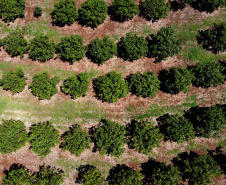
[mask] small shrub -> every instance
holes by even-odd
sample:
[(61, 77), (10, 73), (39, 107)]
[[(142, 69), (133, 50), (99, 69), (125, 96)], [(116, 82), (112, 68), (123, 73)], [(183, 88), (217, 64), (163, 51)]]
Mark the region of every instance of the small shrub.
[(91, 139), (90, 139), (88, 134), (82, 130), (81, 126), (77, 125), (73, 125), (75, 126), (71, 127), (69, 131), (65, 132), (62, 136), (63, 141), (60, 146), (64, 151), (68, 150), (69, 151), (76, 156), (80, 156), (80, 155), (85, 149), (89, 149), (90, 147)]
[(87, 72), (84, 72), (77, 75), (78, 76), (73, 76), (66, 79), (61, 87), (61, 88), (63, 92), (72, 96), (72, 99), (75, 99), (79, 97), (80, 96), (85, 96), (87, 92), (89, 89), (90, 81), (89, 81)]
[(131, 33), (127, 33), (126, 36), (121, 38), (119, 43), (118, 44), (118, 53), (119, 57), (124, 58), (122, 59), (131, 61), (139, 59), (143, 56), (147, 56), (148, 49), (147, 42), (143, 36), (140, 36), (140, 37), (135, 34), (134, 35)]
[(107, 17), (107, 5), (105, 1), (103, 0), (86, 0), (85, 2), (81, 4), (81, 8), (78, 10), (79, 14), (79, 21), (83, 24), (89, 26), (93, 28), (97, 27), (98, 25), (104, 22), (104, 21)]
[(41, 16), (42, 14), (42, 8), (37, 6), (36, 6), (34, 10), (34, 16), (37, 17)]
[(170, 56), (172, 56), (176, 54), (182, 50), (181, 42), (175, 37), (174, 32), (171, 27), (162, 27), (158, 32), (156, 35), (152, 34), (150, 35), (151, 39), (149, 45), (149, 49), (150, 55), (154, 57), (159, 60), (165, 59)]
[(55, 24), (57, 24), (61, 26), (64, 26), (66, 24), (70, 24), (74, 22), (78, 17), (78, 11), (76, 7), (76, 1), (74, 0), (60, 0), (60, 2), (54, 4), (54, 9), (52, 13), (52, 18)]
[(46, 62), (45, 61), (50, 59), (53, 58), (56, 48), (56, 43), (53, 41), (49, 41), (49, 37), (42, 35), (41, 35), (34, 37), (31, 41), (31, 42), (29, 46), (30, 51), (29, 52), (29, 57), (33, 60), (38, 60), (42, 62)]
[(79, 35), (72, 35), (69, 37), (65, 37), (61, 38), (61, 42), (59, 44), (57, 48), (58, 52), (60, 55), (62, 60), (67, 61), (72, 63), (84, 57), (85, 55), (85, 48), (82, 37)]
[(168, 15), (168, 13), (170, 10), (170, 5), (168, 2), (167, 4), (165, 0), (145, 0), (145, 1), (140, 3), (140, 11), (143, 16), (147, 19), (149, 20), (154, 19), (152, 20), (157, 20), (161, 18), (163, 18)]
[(164, 137), (166, 140), (170, 140), (179, 143), (181, 143), (185, 141), (188, 141), (194, 138), (195, 136), (194, 128), (192, 124), (189, 122), (183, 117), (177, 114), (173, 115), (166, 114), (156, 119), (159, 121), (160, 125), (160, 131), (163, 135), (164, 133)]
[(28, 135), (28, 140), (30, 144), (30, 148), (33, 152), (37, 154), (43, 158), (47, 156), (51, 152), (50, 148), (55, 147), (55, 144), (59, 144), (59, 131), (55, 129), (51, 122), (47, 121), (47, 122), (40, 123), (35, 125), (32, 125), (29, 129), (30, 131)]
[(114, 0), (112, 4), (112, 5), (111, 9), (113, 18), (118, 21), (123, 22), (126, 20), (132, 19), (134, 16), (139, 14), (139, 8), (136, 4), (134, 0)]
[(24, 17), (25, 1), (26, 0), (0, 0), (0, 18), (3, 17), (3, 20), (8, 23), (9, 22), (13, 21), (17, 18), (20, 17), (20, 18)]
[(4, 90), (11, 90), (12, 92), (12, 94), (18, 93), (23, 91), (26, 84), (26, 77), (24, 77), (24, 74), (22, 70), (20, 69), (15, 72), (11, 71), (10, 71), (4, 75), (3, 74), (3, 78), (4, 79), (0, 80), (0, 87), (1, 85)]
[(159, 90), (160, 84), (159, 86), (160, 82), (159, 80), (153, 72), (145, 72), (143, 75), (139, 72), (129, 77), (128, 82), (129, 80), (129, 88), (132, 93), (139, 96), (140, 95), (144, 96), (145, 97), (152, 97), (156, 96), (156, 95)]
[(56, 85), (57, 85), (59, 81), (59, 77), (54, 77), (50, 79), (49, 76), (50, 75), (46, 72), (38, 74), (36, 74), (33, 78), (33, 84), (31, 84), (30, 83), (29, 88), (31, 88), (31, 92), (34, 96), (38, 96), (39, 98), (39, 100), (47, 99), (49, 100), (52, 96), (58, 92)]
[(125, 137), (126, 131), (125, 127), (120, 125), (119, 123), (108, 120), (103, 120), (101, 121), (102, 125), (98, 128), (96, 130), (93, 137), (95, 142), (96, 147), (99, 149), (100, 153), (100, 155), (104, 155), (109, 154), (113, 156), (117, 156), (117, 157), (121, 156), (124, 152), (125, 149), (123, 148), (125, 141)]
[(112, 40), (105, 36), (102, 40), (98, 38), (92, 40), (89, 45), (88, 48), (88, 54), (92, 61), (99, 64), (103, 64), (104, 63), (115, 55), (117, 55), (117, 46)]
[(25, 129), (24, 123), (18, 120), (19, 121), (11, 120), (3, 120), (2, 124), (0, 126), (0, 152), (4, 154), (14, 152), (24, 146), (27, 139), (27, 133)]
[(128, 94), (129, 90), (128, 89), (128, 83), (124, 80), (123, 79), (122, 74), (118, 74), (117, 72), (113, 71), (109, 73), (101, 76), (95, 79), (94, 83), (94, 87), (98, 96), (104, 101), (105, 101), (109, 103), (117, 102), (119, 98), (124, 97)]
[(20, 58), (23, 58), (24, 54), (27, 52), (28, 48), (27, 42), (22, 33), (20, 30), (14, 30), (16, 31), (11, 31), (10, 34), (5, 37), (2, 41), (2, 45), (6, 48), (6, 52), (10, 55), (12, 55), (12, 57), (20, 55)]

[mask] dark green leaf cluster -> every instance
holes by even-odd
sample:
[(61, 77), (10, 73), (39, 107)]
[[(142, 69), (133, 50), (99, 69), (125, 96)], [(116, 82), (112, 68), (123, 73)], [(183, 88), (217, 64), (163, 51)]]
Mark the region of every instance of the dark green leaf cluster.
[(64, 151), (68, 150), (69, 151), (76, 156), (80, 156), (80, 155), (85, 149), (89, 149), (90, 147), (91, 140), (88, 134), (85, 132), (83, 130), (80, 125), (75, 125), (71, 127), (69, 131), (65, 132), (62, 136), (63, 141), (60, 146)]
[(139, 121), (133, 120), (131, 123), (131, 128), (130, 133), (131, 137), (130, 140), (130, 144), (132, 147), (133, 148), (140, 152), (145, 154), (149, 154), (149, 152), (151, 152), (154, 147), (160, 147), (160, 139), (164, 138), (162, 137), (164, 136), (160, 133), (159, 132), (159, 128), (156, 127), (151, 123), (147, 121), (143, 120)]
[(104, 21), (107, 17), (107, 12), (108, 10), (106, 2), (103, 0), (86, 0), (85, 2), (81, 4), (81, 8), (78, 10), (79, 14), (79, 21), (83, 24), (89, 26), (93, 28), (97, 27), (98, 25), (104, 22)]
[(173, 94), (176, 94), (182, 91), (185, 93), (186, 93), (189, 91), (190, 87), (189, 87), (192, 83), (192, 81), (194, 78), (193, 74), (187, 69), (186, 68), (172, 67), (167, 70), (167, 71), (165, 70), (161, 71), (159, 77), (159, 78), (161, 82), (161, 87), (162, 91)]
[(16, 56), (20, 55), (20, 58), (23, 58), (24, 55), (28, 49), (27, 41), (24, 37), (21, 31), (19, 30), (14, 30), (12, 31), (11, 31), (9, 35), (8, 35), (2, 40), (2, 44), (6, 50), (6, 51), (9, 55)]
[(88, 54), (92, 61), (99, 64), (103, 64), (104, 63), (115, 55), (117, 55), (117, 45), (113, 42), (114, 41), (108, 38), (110, 37), (104, 36), (102, 40), (98, 38), (92, 40), (89, 45), (88, 48)]
[(210, 61), (208, 62), (204, 63), (206, 64), (199, 63), (194, 67), (191, 70), (195, 78), (193, 80), (193, 85), (199, 87), (209, 87), (213, 86), (215, 87), (219, 86), (224, 83), (225, 79), (225, 77), (223, 73), (223, 68), (219, 62)]
[(64, 26), (66, 24), (70, 24), (74, 22), (78, 17), (78, 11), (76, 7), (76, 1), (74, 0), (60, 0), (60, 2), (54, 4), (54, 9), (52, 13), (52, 18), (54, 22), (55, 23), (61, 26)]
[(204, 49), (210, 50), (217, 54), (219, 52), (224, 52), (226, 49), (226, 22), (225, 22), (218, 24), (214, 24), (213, 28), (211, 29), (206, 30), (202, 31), (199, 31), (199, 34), (197, 38), (200, 45), (201, 43)]
[(76, 76), (72, 76), (66, 79), (61, 87), (61, 88), (63, 92), (72, 96), (72, 99), (75, 99), (79, 97), (80, 96), (85, 96), (87, 92), (89, 89), (90, 82), (88, 78), (88, 74), (87, 72), (84, 72), (80, 73)]
[(112, 4), (112, 13), (113, 19), (118, 21), (123, 22), (126, 20), (132, 19), (134, 16), (139, 14), (139, 8), (136, 4), (134, 0), (114, 0)]
[(0, 0), (0, 18), (3, 17), (3, 20), (8, 23), (9, 22), (13, 21), (17, 18), (20, 17), (20, 18), (24, 17), (25, 1), (26, 0)]
[(132, 93), (139, 96), (140, 95), (144, 96), (145, 97), (152, 97), (156, 96), (157, 92), (159, 91), (160, 83), (160, 82), (157, 76), (152, 72), (146, 72), (143, 74), (142, 74), (139, 72), (131, 76), (130, 76), (128, 80), (129, 84), (129, 88)]
[(195, 132), (192, 123), (188, 122), (184, 117), (177, 114), (173, 115), (165, 114), (157, 119), (159, 123), (160, 127), (160, 132), (165, 136), (163, 137), (167, 140), (170, 140), (179, 143), (181, 143), (185, 141), (188, 141), (194, 138), (195, 136)]
[(125, 165), (120, 165), (118, 164), (110, 170), (109, 175), (107, 179), (108, 179), (109, 185), (143, 185), (143, 184), (142, 180), (144, 176), (138, 171), (134, 170), (133, 169), (128, 167)]
[(11, 90), (13, 95), (14, 94), (17, 93), (22, 92), (26, 84), (26, 77), (24, 77), (24, 74), (22, 70), (20, 69), (15, 72), (11, 71), (10, 71), (7, 73), (3, 75), (3, 79), (1, 80), (0, 81), (0, 87), (1, 85), (4, 90)]
[(42, 14), (42, 8), (37, 6), (36, 6), (34, 10), (34, 16), (37, 17), (41, 16)]
[(51, 122), (47, 122), (49, 121), (41, 123), (34, 125), (33, 124), (30, 128), (30, 131), (28, 135), (28, 140), (30, 144), (30, 148), (33, 152), (37, 154), (43, 158), (47, 156), (51, 151), (50, 148), (55, 147), (55, 144), (59, 144), (59, 131), (55, 129)]
[(62, 60), (70, 62), (72, 63), (84, 57), (85, 55), (85, 48), (82, 37), (79, 35), (72, 35), (69, 37), (65, 37), (61, 38), (61, 41), (57, 47), (57, 51), (60, 55)]
[(29, 46), (29, 57), (34, 60), (38, 60), (42, 62), (46, 62), (45, 61), (50, 59), (53, 58), (56, 48), (56, 43), (53, 41), (49, 41), (49, 37), (42, 35), (41, 35), (34, 37), (31, 41), (31, 42)]
[(163, 18), (168, 15), (168, 13), (170, 10), (170, 4), (165, 1), (166, 0), (146, 0), (140, 3), (140, 11), (143, 16), (147, 19), (149, 20), (154, 19), (152, 20), (157, 20), (161, 18)]
[(52, 96), (58, 92), (56, 86), (57, 85), (59, 81), (59, 77), (54, 77), (50, 79), (49, 76), (50, 75), (46, 72), (38, 74), (36, 74), (33, 78), (33, 84), (31, 84), (30, 83), (29, 88), (31, 88), (31, 92), (34, 96), (38, 96), (40, 100), (46, 99), (50, 99)]
[(103, 75), (99, 77), (94, 80), (94, 87), (96, 91), (96, 93), (102, 100), (107, 102), (110, 103), (117, 102), (119, 98), (126, 97), (126, 96), (129, 92), (128, 88), (128, 84), (123, 78), (122, 74), (118, 74), (117, 72), (113, 71), (110, 72), (110, 73)]
[(121, 147), (123, 147), (125, 142), (125, 138), (126, 130), (125, 126), (121, 126), (119, 123), (108, 120), (103, 120), (101, 121), (102, 125), (98, 128), (97, 128), (95, 132), (93, 137), (95, 142), (96, 147), (99, 149), (100, 153), (100, 155), (104, 155), (109, 154), (113, 156), (117, 156), (117, 157), (121, 156), (124, 152), (125, 149)]
[(124, 58), (122, 59), (131, 61), (139, 59), (143, 56), (147, 56), (148, 50), (148, 44), (144, 37), (142, 36), (137, 36), (135, 33), (134, 35), (131, 33), (127, 33), (125, 37), (120, 38), (120, 42), (118, 44), (118, 53), (119, 57)]
[(158, 32), (157, 34), (152, 34), (150, 35), (151, 39), (149, 45), (149, 49), (150, 55), (154, 57), (159, 60), (165, 59), (170, 56), (172, 56), (176, 54), (182, 50), (181, 41), (179, 40), (175, 37), (173, 29), (170, 27), (162, 27)]
[(27, 139), (27, 132), (26, 132), (24, 123), (18, 120), (19, 121), (11, 120), (3, 120), (2, 124), (0, 126), (0, 152), (4, 154), (14, 152), (24, 146)]

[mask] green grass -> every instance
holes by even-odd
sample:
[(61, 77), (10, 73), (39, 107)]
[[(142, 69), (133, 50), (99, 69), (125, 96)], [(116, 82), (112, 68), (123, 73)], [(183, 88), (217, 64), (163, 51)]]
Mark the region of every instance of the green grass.
[(180, 150), (176, 148), (177, 149), (171, 150), (168, 151), (168, 155), (176, 155), (181, 152), (180, 151)]
[(226, 147), (226, 139), (219, 141), (217, 145), (218, 146)]

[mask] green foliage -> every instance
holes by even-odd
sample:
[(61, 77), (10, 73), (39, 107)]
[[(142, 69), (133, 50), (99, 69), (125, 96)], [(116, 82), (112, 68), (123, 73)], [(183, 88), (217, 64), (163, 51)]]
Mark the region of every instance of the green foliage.
[(7, 73), (3, 75), (3, 79), (1, 80), (0, 85), (5, 90), (11, 90), (12, 92), (12, 94), (18, 93), (22, 91), (23, 91), (24, 88), (26, 84), (26, 77), (24, 77), (24, 74), (22, 70), (20, 69), (15, 72), (11, 71), (10, 71)]
[(2, 124), (0, 126), (0, 152), (4, 154), (14, 152), (24, 146), (27, 139), (27, 133), (25, 129), (24, 123), (20, 121), (10, 120), (3, 120)]
[(170, 27), (162, 27), (158, 32), (156, 35), (152, 34), (150, 35), (151, 39), (149, 45), (149, 51), (151, 55), (152, 56), (159, 60), (165, 59), (170, 56), (172, 56), (176, 54), (182, 50), (181, 42), (175, 37), (173, 29)]
[(192, 81), (194, 78), (193, 74), (187, 69), (180, 67), (172, 67), (167, 70), (167, 71), (165, 70), (161, 71), (159, 77), (159, 78), (161, 82), (161, 89), (165, 92), (173, 94), (176, 94), (182, 91), (185, 93), (186, 93), (189, 91), (190, 87), (189, 87), (192, 83)]
[(74, 0), (60, 0), (60, 2), (54, 4), (54, 9), (52, 13), (52, 18), (54, 22), (55, 23), (61, 25), (70, 24), (74, 22), (78, 17), (78, 11), (76, 7), (76, 1)]
[(98, 96), (104, 101), (108, 102), (109, 103), (117, 102), (119, 98), (124, 97), (129, 93), (128, 87), (128, 83), (124, 80), (122, 74), (118, 74), (117, 72), (113, 71), (110, 72), (110, 73), (103, 75), (95, 79), (94, 83), (94, 87)]
[(136, 4), (134, 0), (114, 0), (112, 4), (112, 13), (115, 20), (120, 21), (122, 22), (126, 20), (131, 19), (136, 15), (139, 14), (139, 8)]
[(0, 18), (3, 17), (3, 20), (8, 23), (9, 22), (13, 21), (18, 17), (22, 18), (23, 16), (24, 18), (25, 1), (26, 0), (0, 0)]
[(88, 74), (87, 72), (84, 72), (80, 73), (76, 76), (72, 76), (66, 79), (61, 87), (61, 88), (63, 92), (72, 96), (72, 99), (75, 99), (79, 97), (80, 96), (85, 96), (87, 92), (89, 89), (90, 82), (88, 78)]
[(21, 31), (19, 30), (15, 30), (11, 31), (9, 35), (8, 35), (2, 40), (2, 44), (6, 50), (6, 51), (9, 55), (16, 56), (20, 55), (20, 58), (23, 58), (24, 55), (28, 49), (27, 42), (27, 41), (24, 37)]
[(118, 44), (118, 51), (119, 57), (124, 58), (122, 59), (127, 60), (131, 61), (139, 59), (143, 56), (147, 56), (148, 49), (147, 42), (143, 36), (140, 36), (140, 37), (135, 34), (133, 35), (131, 32), (126, 34), (126, 37), (124, 37), (120, 38), (120, 42)]
[(81, 8), (78, 10), (79, 14), (79, 21), (83, 24), (89, 26), (93, 28), (97, 27), (98, 25), (104, 22), (104, 21), (107, 17), (107, 5), (105, 1), (103, 0), (86, 0), (85, 2), (81, 4)]
[(108, 120), (101, 120), (102, 125), (98, 128), (96, 130), (93, 137), (95, 141), (96, 146), (99, 150), (100, 151), (100, 155), (104, 155), (109, 154), (113, 156), (117, 156), (117, 157), (121, 156), (124, 152), (125, 149), (123, 148), (125, 141), (125, 137), (126, 131), (125, 126), (121, 126), (119, 123)]
[(28, 135), (28, 140), (30, 144), (30, 148), (33, 152), (37, 154), (43, 158), (47, 156), (51, 151), (50, 148), (55, 147), (55, 144), (59, 144), (59, 131), (55, 129), (51, 122), (47, 121), (47, 122), (40, 123), (35, 125), (33, 125), (29, 128), (30, 130), (29, 134)]
[(65, 37), (61, 38), (61, 42), (59, 44), (57, 48), (58, 52), (63, 60), (71, 62), (71, 63), (76, 61), (84, 57), (85, 55), (85, 48), (82, 37), (79, 35), (72, 35), (69, 37)]
[(143, 75), (139, 72), (138, 72), (128, 78), (129, 84), (129, 88), (132, 93), (139, 96), (140, 95), (144, 96), (145, 97), (152, 97), (156, 96), (157, 92), (159, 91), (160, 83), (160, 82), (157, 76), (152, 72), (145, 72)]
[(49, 41), (49, 37), (43, 35), (39, 35), (35, 37), (31, 40), (31, 42), (29, 46), (30, 51), (29, 52), (29, 57), (34, 60), (38, 60), (42, 62), (46, 62), (45, 61), (50, 59), (53, 58), (56, 48), (56, 43), (53, 41)]
[(220, 64), (219, 62), (209, 61), (204, 64), (200, 63), (199, 63), (194, 67), (191, 70), (195, 78), (194, 77), (193, 84), (194, 86), (203, 87), (209, 87), (213, 86), (216, 87), (224, 83), (225, 79), (225, 77), (223, 74), (223, 68)]
[(163, 18), (168, 15), (168, 13), (170, 10), (170, 4), (165, 1), (166, 0), (145, 0), (145, 1), (140, 3), (140, 11), (143, 16), (149, 20), (154, 19), (152, 20), (156, 20), (162, 18)]
[(85, 132), (83, 130), (80, 125), (75, 125), (71, 127), (69, 131), (65, 132), (62, 136), (63, 141), (60, 146), (64, 151), (68, 150), (69, 151), (76, 156), (80, 156), (80, 155), (85, 149), (89, 149), (90, 147), (91, 140), (88, 134)]
[(104, 36), (102, 40), (98, 38), (93, 39), (90, 43), (88, 47), (88, 54), (93, 62), (100, 64), (102, 64), (104, 63), (115, 55), (117, 55), (117, 45), (113, 42), (114, 41), (108, 38), (110, 37)]
[(167, 140), (170, 140), (179, 143), (181, 143), (185, 141), (188, 141), (194, 138), (195, 136), (194, 128), (192, 124), (189, 122), (183, 117), (177, 114), (173, 115), (166, 114), (158, 118), (158, 120), (160, 124), (160, 132), (164, 134), (164, 138)]
[(210, 50), (217, 54), (219, 52), (224, 52), (226, 49), (226, 22), (225, 22), (218, 24), (214, 24), (213, 28), (211, 29), (206, 30), (202, 31), (199, 31), (199, 34), (197, 38), (200, 45), (201, 43), (204, 49)]
[(34, 16), (37, 17), (41, 16), (42, 14), (42, 8), (37, 6), (36, 6), (34, 10)]
[(33, 78), (33, 84), (31, 84), (30, 83), (29, 88), (31, 88), (31, 92), (34, 96), (38, 96), (40, 100), (47, 99), (49, 100), (52, 96), (58, 92), (56, 85), (57, 85), (59, 81), (59, 77), (56, 77), (56, 76), (50, 79), (49, 76), (50, 75), (46, 72), (38, 74), (36, 74)]
[(149, 152), (151, 152), (154, 147), (160, 147), (160, 139), (164, 138), (163, 137), (163, 135), (159, 133), (159, 128), (156, 127), (151, 123), (147, 121), (142, 120), (140, 121), (132, 120), (130, 128), (131, 128), (130, 131), (129, 135), (131, 135), (130, 141), (130, 145), (135, 149), (140, 152), (145, 154), (149, 154)]
[(133, 169), (128, 167), (124, 165), (120, 165), (118, 164), (110, 170), (109, 175), (107, 179), (108, 179), (110, 185), (143, 185), (143, 183), (141, 179), (143, 179), (144, 176), (138, 171), (134, 170)]

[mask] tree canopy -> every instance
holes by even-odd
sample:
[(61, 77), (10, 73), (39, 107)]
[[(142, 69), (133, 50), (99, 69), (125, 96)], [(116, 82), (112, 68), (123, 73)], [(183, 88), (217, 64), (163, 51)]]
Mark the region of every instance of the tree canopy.
[(34, 10), (34, 13), (33, 13), (35, 17), (38, 17), (42, 15), (42, 8), (38, 6), (36, 6)]

